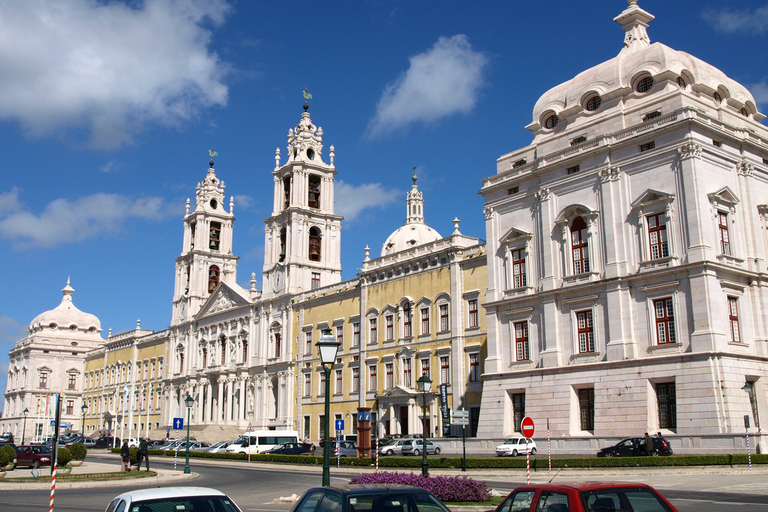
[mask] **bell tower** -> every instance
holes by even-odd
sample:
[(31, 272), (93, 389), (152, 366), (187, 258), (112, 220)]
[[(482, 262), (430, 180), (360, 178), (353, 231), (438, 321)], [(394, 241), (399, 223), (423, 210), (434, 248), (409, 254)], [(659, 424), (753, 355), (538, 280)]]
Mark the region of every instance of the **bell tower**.
[[(322, 129), (313, 124), (305, 101), (303, 114), (299, 123), (288, 132), (287, 161), (281, 166), (280, 149), (276, 149), (274, 175), (274, 198), (272, 215), (265, 220), (265, 254), (263, 276), (265, 297), (299, 293), (303, 291), (340, 282), (341, 278), (340, 247), (341, 216), (334, 214), (334, 180), (336, 173), (334, 162), (334, 146), (330, 147), (328, 164), (322, 160)], [(305, 100), (312, 97), (305, 92)]]
[(174, 294), (174, 309), (172, 325), (185, 321), (195, 314), (220, 282), (236, 284), (237, 257), (232, 255), (233, 226), (235, 219), (233, 212), (234, 199), (230, 198), (228, 212), (224, 207), (225, 198), (224, 193), (225, 184), (216, 177), (213, 158), (217, 153), (210, 151), (211, 159), (206, 177), (196, 188), (196, 209), (190, 213), (190, 199), (186, 200), (186, 213), (184, 219), (184, 232), (182, 253), (176, 260), (176, 270)]

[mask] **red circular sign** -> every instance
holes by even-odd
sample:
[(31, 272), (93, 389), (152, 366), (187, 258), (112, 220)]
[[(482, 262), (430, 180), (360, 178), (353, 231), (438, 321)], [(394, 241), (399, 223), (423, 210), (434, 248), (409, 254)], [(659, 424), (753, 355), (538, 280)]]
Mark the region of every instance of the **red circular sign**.
[(523, 418), (521, 425), (522, 434), (527, 438), (532, 438), (534, 434), (534, 423), (531, 417), (527, 416)]

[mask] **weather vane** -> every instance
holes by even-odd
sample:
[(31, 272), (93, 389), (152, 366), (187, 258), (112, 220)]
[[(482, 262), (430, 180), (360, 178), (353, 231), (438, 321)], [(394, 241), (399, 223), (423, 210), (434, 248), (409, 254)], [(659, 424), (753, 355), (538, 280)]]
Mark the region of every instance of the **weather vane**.
[(215, 151), (214, 152), (212, 148), (209, 150), (210, 162), (210, 166), (213, 167), (214, 163), (212, 158), (218, 155), (218, 152)]
[(312, 98), (312, 93), (311, 95), (308, 91), (308, 87), (303, 90), (303, 96), (305, 100), (304, 106), (304, 110), (307, 111), (308, 109), (308, 105), (307, 101)]

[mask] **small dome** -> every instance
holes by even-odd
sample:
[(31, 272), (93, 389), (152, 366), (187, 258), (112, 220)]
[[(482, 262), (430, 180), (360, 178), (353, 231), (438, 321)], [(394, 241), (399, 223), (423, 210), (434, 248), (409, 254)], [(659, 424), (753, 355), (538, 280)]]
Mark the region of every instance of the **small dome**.
[(33, 319), (28, 329), (29, 333), (46, 329), (52, 329), (64, 331), (71, 331), (88, 332), (96, 334), (101, 331), (101, 327), (99, 319), (94, 315), (80, 311), (72, 302), (72, 294), (75, 290), (70, 286), (70, 282), (68, 278), (65, 288), (62, 289), (63, 294), (62, 301), (57, 307), (49, 311), (42, 313)]
[(381, 256), (384, 256), (425, 244), (433, 242), (442, 238), (438, 232), (425, 223), (423, 208), (424, 204), (423, 193), (419, 191), (416, 184), (417, 178), (414, 167), (414, 173), (412, 177), (413, 183), (411, 191), (407, 194), (406, 201), (407, 212), (405, 224), (393, 232), (387, 239), (382, 248)]

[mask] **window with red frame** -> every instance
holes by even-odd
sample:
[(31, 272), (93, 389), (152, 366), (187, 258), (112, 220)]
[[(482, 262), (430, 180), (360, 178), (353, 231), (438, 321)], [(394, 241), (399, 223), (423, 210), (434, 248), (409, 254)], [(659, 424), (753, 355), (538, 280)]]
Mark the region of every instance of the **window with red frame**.
[(408, 338), (412, 337), (412, 312), (410, 304), (406, 303), (403, 307), (403, 337)]
[(394, 386), (394, 381), (393, 364), (388, 362), (385, 366), (386, 376), (386, 389), (392, 389)]
[(305, 354), (311, 354), (312, 352), (313, 345), (312, 340), (312, 331), (305, 331), (304, 335), (305, 337)]
[(574, 274), (582, 274), (590, 271), (588, 248), (587, 226), (582, 216), (578, 216), (573, 221), (570, 228), (571, 234), (571, 246), (573, 258), (573, 270)]
[(665, 258), (669, 256), (667, 239), (666, 222), (665, 214), (661, 213), (647, 216), (650, 256), (651, 259)]
[(67, 400), (66, 405), (66, 415), (70, 415), (74, 414), (74, 400)]
[(440, 356), (440, 384), (450, 384), (450, 362), (448, 356)]
[(320, 383), (318, 396), (325, 396), (326, 381), (325, 372), (326, 371), (322, 371), (319, 373), (320, 377)]
[(279, 358), (281, 354), (281, 335), (280, 333), (276, 333), (274, 334), (275, 346), (274, 358)]
[(579, 353), (587, 353), (595, 351), (595, 347), (592, 311), (581, 311), (576, 313), (578, 330), (579, 348)]
[(740, 343), (739, 317), (738, 316), (738, 299), (735, 297), (728, 297), (729, 309), (729, 318), (730, 336), (730, 340), (735, 343)]
[(403, 364), (403, 385), (407, 387), (412, 387), (412, 362), (410, 358), (406, 358), (402, 360)]
[(527, 280), (525, 262), (525, 253), (524, 249), (517, 249), (512, 251), (511, 250), (513, 271), (513, 288), (519, 288), (527, 286)]
[(386, 332), (385, 341), (392, 341), (394, 338), (394, 315), (386, 315), (385, 318), (386, 328)]
[(354, 393), (358, 393), (359, 391), (359, 381), (360, 375), (359, 368), (352, 368), (352, 392)]
[(338, 344), (339, 342), (339, 348), (340, 350), (343, 346), (343, 325), (340, 325), (336, 326), (336, 340)]
[(429, 308), (423, 308), (420, 310), (421, 318), (421, 334), (429, 334), (430, 330), (429, 321)]
[(315, 290), (319, 288), (320, 286), (320, 273), (316, 272), (312, 272), (311, 275), (311, 290)]
[(718, 222), (719, 238), (721, 249), (721, 253), (724, 255), (731, 255), (731, 245), (729, 236), (728, 221), (728, 217), (727, 213), (719, 211), (718, 214)]
[(335, 393), (337, 394), (341, 394), (343, 389), (342, 384), (342, 373), (343, 373), (341, 369), (335, 371), (336, 377)]
[(657, 344), (676, 343), (676, 338), (674, 324), (674, 313), (673, 302), (671, 298), (654, 300), (655, 321), (657, 334)]
[(75, 390), (77, 387), (77, 375), (71, 372), (68, 376), (68, 390)]
[(430, 360), (427, 358), (423, 358), (425, 359), (421, 359), (421, 375), (430, 375)]
[(368, 391), (377, 391), (377, 367), (374, 363), (374, 365), (369, 365), (369, 376)]
[(515, 340), (517, 359), (519, 361), (529, 360), (530, 356), (528, 338), (528, 329), (527, 320), (522, 322), (517, 322), (514, 324), (515, 334)]
[(360, 323), (358, 322), (354, 322), (353, 325), (353, 346), (357, 348), (360, 344)]
[(470, 299), (468, 302), (468, 314), (469, 312), (468, 319), (470, 328), (475, 328), (479, 326), (478, 303), (478, 299)]
[(440, 325), (440, 332), (448, 332), (450, 328), (449, 319), (449, 312), (447, 303), (439, 305)]
[(305, 373), (304, 376), (304, 387), (303, 396), (307, 397), (311, 396), (311, 374), (309, 373)]
[(371, 318), (370, 320), (369, 318), (370, 338), (370, 343), (377, 343), (377, 319), (375, 318)]
[(480, 373), (479, 354), (473, 353), (469, 355), (469, 382), (480, 382)]

